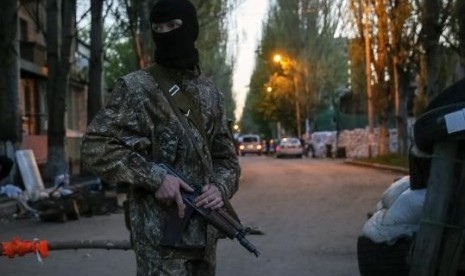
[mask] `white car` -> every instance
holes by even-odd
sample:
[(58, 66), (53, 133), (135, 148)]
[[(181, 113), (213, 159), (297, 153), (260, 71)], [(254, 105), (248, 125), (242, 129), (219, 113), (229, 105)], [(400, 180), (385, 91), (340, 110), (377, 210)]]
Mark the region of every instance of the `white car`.
[(257, 135), (250, 134), (248, 135), (244, 135), (240, 136), (238, 140), (239, 142), (239, 152), (242, 157), (246, 154), (254, 154), (261, 155), (262, 151), (262, 147), (260, 139), (261, 138)]
[(281, 139), (277, 147), (276, 148), (276, 157), (278, 158), (288, 156), (296, 157), (301, 158), (303, 154), (303, 148), (301, 142), (298, 138), (284, 138), (282, 139)]

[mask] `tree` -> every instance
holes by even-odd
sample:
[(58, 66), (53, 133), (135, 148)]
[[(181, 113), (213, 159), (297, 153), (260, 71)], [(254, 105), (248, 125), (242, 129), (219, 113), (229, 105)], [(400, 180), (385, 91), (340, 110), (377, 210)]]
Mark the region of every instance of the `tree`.
[[(388, 134), (387, 129), (394, 113), (397, 125), (400, 152), (406, 154), (408, 149), (407, 118), (407, 100), (412, 72), (415, 67), (415, 58), (418, 54), (418, 29), (411, 1), (407, 0), (370, 0), (368, 18), (371, 27), (368, 34), (371, 46), (368, 53), (371, 61), (370, 67), (374, 69), (374, 73), (369, 75), (374, 93), (372, 99), (379, 130), (378, 143), (378, 154), (382, 155), (388, 152)], [(363, 24), (360, 16), (362, 8), (362, 1), (350, 1), (350, 7), (354, 24), (357, 28), (359, 37), (364, 37)], [(351, 71), (356, 73), (361, 71)]]
[(103, 105), (103, 22), (104, 24), (103, 15), (103, 8), (104, 0), (95, 0), (91, 2), (91, 23), (90, 46), (89, 76), (88, 98), (87, 105), (87, 122), (90, 123), (94, 116)]
[(151, 35), (149, 23), (149, 13), (151, 9), (152, 5), (148, 4), (153, 1), (145, 0), (124, 0), (124, 7), (126, 8), (127, 20), (127, 25), (131, 35), (133, 44), (134, 50), (139, 68), (143, 68), (150, 64), (153, 51), (153, 44), (151, 40)]
[[(246, 101), (246, 107), (251, 104), (252, 108), (246, 108), (244, 112), (249, 111), (255, 113), (253, 118), (261, 118), (264, 123), (263, 128), (269, 125), (270, 120), (274, 122), (283, 122), (282, 126), (290, 133), (297, 133), (297, 124), (302, 127), (305, 121), (296, 122), (297, 118), (311, 119), (320, 105), (331, 106), (339, 96), (339, 91), (346, 87), (347, 75), (346, 39), (335, 38), (337, 22), (340, 12), (339, 8), (341, 1), (309, 0), (277, 0), (275, 4), (270, 10), (269, 16), (263, 31), (263, 35), (257, 55), (255, 70), (257, 77), (251, 78), (249, 94)], [(274, 82), (274, 73), (283, 74), (270, 60), (276, 52), (287, 56), (295, 66), (291, 78), (295, 77), (294, 88), (287, 88), (287, 92), (282, 95), (277, 95), (283, 88), (273, 87), (272, 95), (263, 92), (265, 83), (276, 85), (284, 82)], [(292, 121), (284, 123), (285, 118)], [(298, 93), (293, 93), (297, 87)], [(298, 117), (296, 109), (300, 110)], [(285, 108), (284, 104), (291, 104)]]
[(440, 93), (444, 85), (441, 85), (440, 79), (441, 57), (439, 39), (443, 31), (444, 25), (449, 16), (448, 11), (452, 1), (450, 0), (423, 0), (421, 7), (421, 18), (422, 28), (420, 37), (422, 46), (425, 52), (426, 66), (426, 94), (428, 101)]
[(457, 37), (459, 42), (458, 49), (460, 59), (461, 73), (461, 77), (464, 77), (465, 73), (465, 13), (463, 12), (465, 9), (465, 1), (461, 0), (457, 0), (456, 3), (454, 11), (457, 29)]
[(457, 81), (465, 76), (465, 13), (462, 12), (465, 10), (465, 0), (455, 0), (453, 4), (450, 13), (450, 20), (447, 21), (445, 27), (446, 33), (441, 37), (448, 42), (447, 43), (458, 56), (458, 61), (454, 67), (455, 70), (453, 82)]
[[(224, 95), (227, 116), (234, 119), (234, 114), (235, 104), (232, 93), (232, 63), (226, 51), (227, 31), (227, 17), (228, 11), (234, 7), (236, 0), (207, 1), (193, 0), (192, 2), (197, 9), (200, 28), (200, 35), (197, 41), (197, 47), (200, 53), (201, 67), (204, 74), (212, 79), (216, 85)], [(124, 8), (124, 12), (120, 11), (119, 7), (115, 7), (112, 12), (117, 22), (121, 29), (125, 30), (124, 34), (133, 45), (133, 51), (138, 69), (148, 66), (153, 61), (154, 45), (152, 39), (149, 21), (149, 13), (155, 1), (141, 0), (119, 0)], [(117, 43), (120, 47), (124, 43), (126, 43), (124, 39), (108, 46), (110, 48)], [(132, 67), (132, 63), (127, 65)]]
[(47, 0), (47, 37), (46, 35), (47, 49), (48, 77), (47, 84), (48, 112), (48, 148), (47, 163), (45, 175), (46, 178), (52, 178), (59, 174), (68, 173), (68, 168), (65, 156), (64, 144), (65, 136), (65, 122), (66, 96), (69, 89), (69, 75), (76, 28), (75, 29), (76, 0), (68, 0), (64, 1), (56, 0)]
[(403, 155), (407, 155), (409, 147), (407, 123), (408, 113), (408, 99), (410, 95), (410, 83), (416, 67), (415, 57), (418, 56), (418, 27), (419, 23), (414, 18), (414, 7), (410, 0), (391, 0), (389, 4), (390, 5), (389, 20), (389, 29), (391, 36), (391, 43), (389, 49), (389, 53), (392, 59), (392, 72), (394, 84), (394, 104), (396, 123), (397, 124), (398, 152)]
[(108, 45), (106, 53), (105, 74), (104, 72), (105, 84), (110, 91), (118, 78), (127, 74), (133, 71), (137, 70), (138, 66), (136, 60), (132, 43), (128, 39), (124, 39), (124, 40), (111, 43), (110, 45), (107, 41), (105, 44)]
[(18, 93), (19, 71), (19, 44), (17, 39), (18, 21), (18, 14), (19, 2), (16, 0), (7, 0), (2, 2), (2, 7), (3, 13), (0, 19), (0, 89), (1, 93), (0, 100), (0, 155), (8, 155), (10, 158), (13, 157), (14, 150), (18, 148), (21, 138), (20, 119)]
[(235, 107), (235, 103), (232, 92), (232, 87), (233, 57), (228, 56), (227, 49), (228, 34), (227, 25), (227, 16), (229, 11), (234, 8), (236, 4), (236, 0), (208, 1), (196, 0), (192, 3), (197, 7), (199, 20), (200, 32), (199, 37), (195, 45), (199, 51), (201, 66), (203, 73), (213, 81), (218, 88), (223, 93), (224, 99), (226, 116), (235, 122), (235, 117), (234, 113)]

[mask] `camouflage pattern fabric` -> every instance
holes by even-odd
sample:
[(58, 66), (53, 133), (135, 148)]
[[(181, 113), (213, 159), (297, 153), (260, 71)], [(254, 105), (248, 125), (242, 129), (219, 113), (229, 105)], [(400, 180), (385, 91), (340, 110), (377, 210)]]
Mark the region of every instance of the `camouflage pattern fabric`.
[(144, 70), (139, 70), (123, 77), (118, 81), (105, 107), (99, 111), (89, 126), (81, 147), (83, 169), (96, 173), (105, 182), (129, 186), (129, 209), (132, 240), (137, 259), (138, 275), (185, 275), (180, 272), (173, 274), (157, 272), (161, 263), (178, 263), (174, 267), (180, 267), (184, 264), (203, 260), (214, 270), (216, 244), (219, 234), (212, 226), (208, 225), (198, 216), (194, 215), (183, 233), (181, 245), (184, 249), (172, 249), (164, 247), (160, 243), (168, 216), (177, 209), (175, 204), (168, 206), (156, 200), (154, 194), (164, 181), (167, 172), (159, 167), (157, 163), (167, 163), (182, 173), (192, 183), (205, 184), (210, 181), (217, 186), (225, 198), (231, 198), (238, 188), (240, 169), (238, 160), (224, 114), (222, 94), (206, 79), (191, 71), (168, 70), (169, 74), (179, 80), (181, 91), (189, 96), (201, 113), (204, 125), (209, 141), (204, 141), (198, 130), (191, 124), (191, 129), (195, 139), (213, 166), (213, 175), (208, 175), (190, 139), (185, 136), (185, 131), (160, 88), (150, 73)]

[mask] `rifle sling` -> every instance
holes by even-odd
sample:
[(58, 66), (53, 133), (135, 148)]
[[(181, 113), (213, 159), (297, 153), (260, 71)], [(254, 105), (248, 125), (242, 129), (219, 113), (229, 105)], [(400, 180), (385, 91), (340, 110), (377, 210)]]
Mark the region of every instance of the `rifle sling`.
[[(211, 162), (206, 161), (205, 154), (211, 155), (208, 147), (204, 153), (196, 141), (194, 140), (192, 131), (189, 126), (187, 119), (191, 121), (198, 130), (204, 140), (205, 144), (208, 141), (205, 130), (202, 123), (202, 116), (197, 108), (193, 106), (192, 102), (176, 83), (173, 79), (168, 76), (158, 65), (154, 65), (147, 68), (148, 71), (158, 83), (166, 99), (167, 99), (185, 130), (186, 135), (193, 145), (202, 162), (204, 168), (208, 170), (209, 177), (213, 177), (213, 168)], [(240, 222), (240, 219), (227, 198), (223, 197), (224, 207), (231, 216)], [(188, 116), (181, 113), (182, 108), (187, 111)], [(177, 103), (181, 103), (185, 106), (182, 107)], [(197, 114), (192, 116), (191, 114)]]
[[(190, 97), (178, 86), (176, 81), (163, 70), (163, 69), (156, 65), (149, 67), (148, 69), (152, 75), (158, 83), (162, 91), (174, 110), (177, 116), (181, 118), (185, 118), (189, 119), (197, 129), (201, 135), (204, 141), (208, 141), (207, 137), (206, 132), (203, 126), (203, 118), (199, 108), (195, 106)], [(156, 77), (160, 76), (160, 78)]]

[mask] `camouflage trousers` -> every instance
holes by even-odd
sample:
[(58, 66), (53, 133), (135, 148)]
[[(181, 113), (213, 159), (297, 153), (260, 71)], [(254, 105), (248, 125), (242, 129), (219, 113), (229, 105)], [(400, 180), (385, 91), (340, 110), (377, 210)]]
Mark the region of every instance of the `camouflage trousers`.
[(161, 254), (154, 254), (153, 251), (146, 248), (139, 250), (135, 248), (137, 264), (137, 276), (214, 276), (216, 271), (216, 244), (203, 249), (176, 249), (163, 247), (153, 248)]

